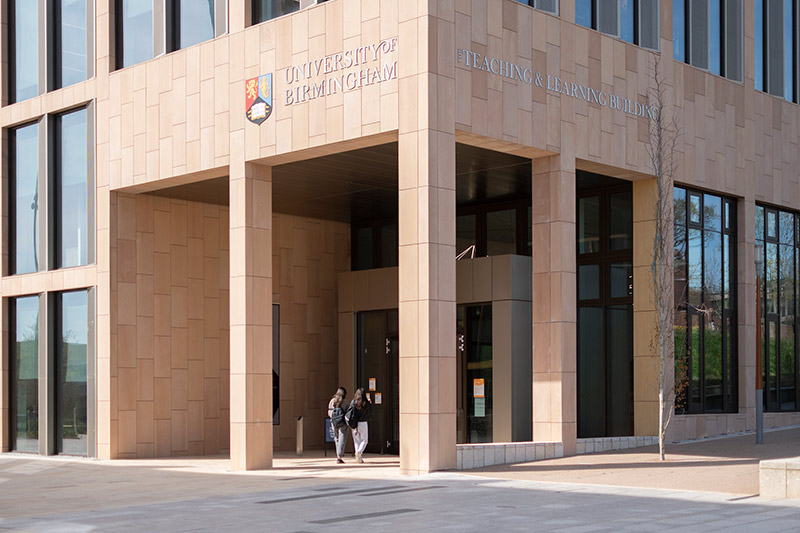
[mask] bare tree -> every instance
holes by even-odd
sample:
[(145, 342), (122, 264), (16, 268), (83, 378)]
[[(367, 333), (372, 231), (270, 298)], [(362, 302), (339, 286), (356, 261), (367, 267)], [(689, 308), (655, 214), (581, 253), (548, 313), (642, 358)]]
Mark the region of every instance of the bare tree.
[(674, 248), (674, 224), (673, 191), (676, 162), (675, 151), (679, 131), (676, 117), (666, 112), (666, 95), (667, 87), (660, 71), (660, 57), (654, 54), (650, 72), (651, 84), (647, 100), (651, 111), (648, 115), (648, 137), (647, 152), (656, 182), (654, 213), (655, 229), (651, 269), (653, 297), (656, 315), (656, 330), (650, 345), (657, 354), (655, 359), (658, 366), (659, 423), (658, 432), (660, 460), (665, 460), (665, 437), (675, 406), (674, 321), (674, 282), (672, 269)]

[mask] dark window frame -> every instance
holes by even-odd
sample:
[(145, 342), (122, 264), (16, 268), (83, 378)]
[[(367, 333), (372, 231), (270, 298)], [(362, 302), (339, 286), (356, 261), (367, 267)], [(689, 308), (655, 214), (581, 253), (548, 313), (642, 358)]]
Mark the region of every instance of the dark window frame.
[[(591, 29), (634, 45), (644, 48), (648, 50), (659, 51), (661, 47), (651, 48), (642, 44), (641, 29), (642, 28), (640, 0), (633, 0), (632, 5), (633, 11), (632, 15), (633, 21), (633, 29), (632, 41), (628, 41), (621, 36), (620, 17), (620, 7), (618, 2), (616, 14), (617, 18), (617, 33), (608, 33), (599, 29), (598, 14), (599, 7), (598, 0), (590, 0), (591, 22)], [(654, 26), (659, 29), (659, 34), (654, 37), (655, 42), (660, 46), (660, 8), (655, 10), (657, 19)], [(579, 23), (577, 23), (581, 26), (586, 27)]]
[[(687, 372), (687, 382), (685, 396), (686, 405), (679, 405), (682, 395), (676, 394), (675, 413), (680, 414), (738, 413), (738, 355), (737, 292), (737, 218), (736, 199), (713, 192), (709, 192), (680, 185), (675, 185), (675, 189), (681, 189), (685, 192), (686, 203), (683, 222), (675, 220), (672, 226), (681, 225), (687, 229), (684, 236), (686, 259), (684, 269), (687, 291), (683, 301), (674, 303), (676, 313), (686, 313), (686, 332), (685, 347), (687, 370), (691, 369), (694, 356), (691, 349), (692, 339), (690, 333), (694, 316), (699, 317), (698, 345), (700, 351), (698, 364), (699, 376), (699, 401), (693, 401), (691, 387), (691, 374)], [(706, 256), (705, 236), (707, 231), (720, 234), (720, 263), (722, 299), (720, 322), (722, 324), (720, 348), (722, 385), (722, 410), (709, 410), (706, 403), (705, 369), (706, 365), (705, 342), (705, 318), (702, 310), (690, 308), (688, 291), (691, 281), (689, 274), (689, 229), (699, 230), (701, 234), (700, 259), (701, 270), (700, 277), (700, 290), (701, 306), (706, 304)], [(720, 231), (704, 226), (705, 195), (710, 195), (720, 198)], [(728, 251), (729, 271), (732, 277), (728, 281), (729, 291), (729, 303), (726, 308), (724, 299), (725, 275), (725, 248), (724, 244), (726, 234), (730, 237), (731, 247)], [(700, 199), (700, 221), (691, 221), (691, 213), (689, 197), (696, 194)], [(729, 223), (726, 228), (725, 220), (726, 206), (730, 217)], [(730, 361), (725, 357), (730, 349)], [(731, 346), (727, 346), (729, 335), (731, 339)], [(731, 382), (726, 382), (729, 373)], [(678, 379), (676, 375), (676, 387)]]
[[(744, 31), (745, 6), (743, 0), (720, 0), (720, 9), (719, 32), (720, 36), (719, 49), (720, 74), (711, 71), (711, 49), (708, 45), (708, 65), (704, 67), (694, 64), (691, 52), (692, 33), (690, 0), (673, 0), (677, 2), (684, 2), (683, 40), (684, 59), (679, 61), (714, 75), (717, 75), (738, 83), (744, 83), (744, 59), (745, 51), (744, 44), (745, 40)], [(739, 27), (739, 39), (740, 59), (738, 69), (740, 79), (730, 76), (728, 64), (728, 25), (729, 1), (739, 1), (739, 10), (741, 15)], [(705, 34), (707, 40), (709, 31)], [(711, 22), (709, 13), (709, 26)]]
[[(762, 280), (761, 292), (759, 296), (762, 300), (762, 314), (759, 318), (762, 322), (762, 338), (756, 341), (762, 343), (762, 369), (764, 408), (766, 412), (800, 412), (800, 369), (797, 365), (800, 361), (800, 348), (797, 341), (800, 337), (800, 323), (798, 295), (800, 295), (800, 272), (796, 269), (800, 268), (800, 220), (800, 213), (767, 204), (757, 203), (756, 208), (756, 219), (762, 215), (763, 235), (756, 235), (756, 243), (763, 244), (763, 270), (760, 275)], [(778, 397), (776, 402), (770, 401), (769, 356), (770, 341), (769, 324), (774, 323), (779, 332), (781, 322), (780, 295), (781, 276), (780, 253), (780, 246), (787, 244), (780, 241), (780, 214), (788, 214), (792, 216), (794, 228), (793, 251), (794, 285), (794, 365), (795, 409), (782, 409), (780, 397), (782, 388), (781, 383), (781, 334), (777, 335), (775, 340), (776, 362), (776, 389)], [(767, 267), (767, 244), (778, 245), (778, 262), (775, 266), (777, 277), (776, 281), (778, 293), (777, 313), (768, 312), (766, 273)], [(775, 215), (776, 230), (774, 236), (768, 236), (766, 223), (769, 212)]]

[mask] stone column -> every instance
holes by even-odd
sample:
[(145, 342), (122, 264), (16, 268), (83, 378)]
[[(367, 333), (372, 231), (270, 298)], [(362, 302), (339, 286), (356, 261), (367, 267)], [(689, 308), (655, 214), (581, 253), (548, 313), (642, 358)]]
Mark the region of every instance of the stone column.
[(233, 470), (249, 470), (272, 467), (273, 430), (272, 373), (272, 199), (271, 168), (245, 162), (243, 157), (230, 165), (230, 426), (230, 446), (231, 466)]
[[(632, 185), (633, 245), (633, 339), (634, 373), (633, 377), (634, 399), (634, 434), (641, 436), (658, 436), (658, 426), (659, 400), (658, 387), (660, 368), (657, 331), (658, 317), (654, 302), (653, 283), (651, 267), (653, 260), (653, 243), (656, 227), (655, 211), (658, 191), (656, 179), (634, 181)], [(668, 304), (672, 301), (673, 294), (667, 294)], [(666, 258), (669, 263), (666, 268), (672, 264), (671, 256)], [(664, 236), (672, 241), (672, 233)], [(668, 212), (664, 215), (672, 217)]]
[[(400, 422), (400, 460), (402, 473), (412, 474), (456, 468), (456, 398), (455, 175), (454, 83), (454, 9), (452, 4), (401, 2), (399, 48), (399, 214)], [(432, 16), (427, 10), (435, 4), (439, 11)], [(437, 62), (437, 50), (443, 50)]]
[(534, 159), (532, 182), (532, 253), (533, 361), (533, 441), (563, 442), (565, 456), (576, 453), (577, 424), (576, 353), (577, 316), (576, 295), (576, 193), (574, 159), (563, 155)]

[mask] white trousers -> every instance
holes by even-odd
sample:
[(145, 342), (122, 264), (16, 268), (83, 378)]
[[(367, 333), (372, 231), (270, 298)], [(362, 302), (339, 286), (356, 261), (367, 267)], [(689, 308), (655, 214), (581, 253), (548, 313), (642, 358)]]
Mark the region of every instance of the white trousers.
[(363, 453), (368, 443), (368, 422), (365, 421), (363, 422), (360, 421), (357, 428), (352, 429), (354, 444), (355, 448), (355, 452), (359, 455)]

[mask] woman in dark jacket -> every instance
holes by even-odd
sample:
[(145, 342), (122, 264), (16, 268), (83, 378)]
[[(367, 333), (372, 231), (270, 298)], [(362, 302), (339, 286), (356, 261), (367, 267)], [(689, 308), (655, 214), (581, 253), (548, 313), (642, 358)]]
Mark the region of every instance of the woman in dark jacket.
[(355, 392), (347, 412), (348, 425), (352, 428), (357, 463), (363, 463), (363, 454), (368, 442), (368, 420), (371, 404), (367, 398), (363, 388), (358, 388)]

